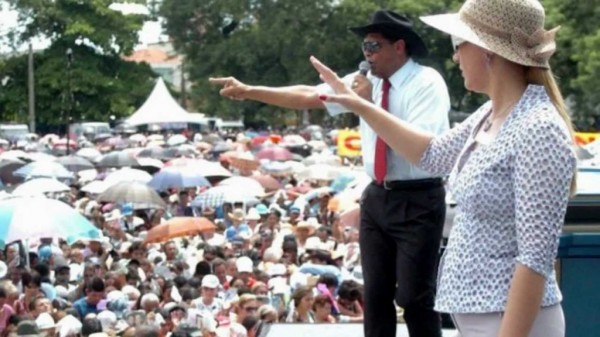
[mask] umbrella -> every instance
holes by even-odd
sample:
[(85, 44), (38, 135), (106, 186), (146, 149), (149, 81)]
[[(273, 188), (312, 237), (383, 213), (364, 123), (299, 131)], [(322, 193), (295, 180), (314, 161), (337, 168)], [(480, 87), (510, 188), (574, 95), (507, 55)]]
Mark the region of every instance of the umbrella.
[(146, 243), (161, 243), (175, 238), (182, 237), (193, 236), (205, 232), (216, 229), (216, 227), (209, 219), (202, 217), (174, 217), (166, 222), (155, 227), (149, 230), (144, 241)]
[(185, 166), (179, 167), (175, 166), (165, 168), (155, 174), (153, 178), (147, 184), (158, 191), (164, 191), (170, 188), (181, 188), (194, 187), (211, 186), (208, 180), (204, 177), (199, 169), (192, 166)]
[(206, 160), (200, 159), (179, 158), (171, 161), (167, 162), (166, 167), (177, 166), (191, 166), (197, 168), (201, 172), (204, 177), (231, 177), (232, 173), (216, 162), (211, 162)]
[(251, 147), (257, 147), (269, 140), (269, 137), (267, 136), (258, 135), (260, 136), (256, 136), (251, 139)]
[(252, 154), (248, 152), (236, 152), (229, 156), (229, 160), (232, 166), (242, 171), (252, 171), (257, 169), (260, 167), (260, 163), (256, 160)]
[(164, 154), (165, 150), (164, 148), (160, 147), (147, 147), (139, 152), (137, 156), (137, 157), (144, 158), (162, 158)]
[(280, 145), (285, 146), (296, 146), (303, 145), (307, 143), (306, 139), (299, 135), (287, 135), (283, 137), (283, 140)]
[(57, 162), (43, 161), (38, 162), (32, 162), (20, 168), (13, 173), (13, 175), (23, 177), (46, 177), (58, 179), (73, 179), (74, 177), (73, 173), (68, 171), (64, 166)]
[(341, 168), (328, 165), (318, 164), (320, 165), (313, 165), (298, 173), (297, 175), (299, 179), (306, 179), (323, 180), (330, 181), (336, 178), (343, 172)]
[(30, 152), (28, 153), (27, 154), (27, 159), (31, 160), (32, 161), (54, 161), (58, 158), (50, 154), (41, 152)]
[(110, 186), (108, 185), (103, 181), (98, 180), (94, 180), (81, 188), (81, 191), (88, 193), (97, 195), (103, 193)]
[(94, 165), (86, 158), (74, 155), (68, 155), (70, 156), (65, 156), (57, 158), (57, 162), (61, 164), (68, 170), (75, 173), (86, 170), (90, 169), (94, 169)]
[(191, 203), (191, 207), (218, 207), (226, 203), (233, 203), (238, 202), (250, 205), (254, 202), (258, 202), (256, 198), (245, 190), (241, 190), (233, 186), (217, 186), (207, 190), (196, 197)]
[(292, 153), (287, 149), (283, 147), (275, 146), (267, 147), (262, 149), (256, 154), (256, 158), (261, 159), (268, 159), (274, 161), (284, 161), (292, 159)]
[(82, 157), (91, 161), (93, 161), (97, 158), (101, 157), (103, 155), (97, 149), (90, 147), (86, 148), (83, 148), (77, 151), (76, 154), (77, 156)]
[(120, 204), (132, 203), (135, 209), (162, 208), (166, 206), (164, 202), (155, 190), (145, 184), (138, 182), (122, 182), (110, 187), (97, 197), (98, 201), (115, 203)]
[(7, 244), (19, 240), (60, 237), (66, 239), (67, 243), (71, 244), (82, 238), (91, 238), (100, 236), (100, 232), (93, 224), (77, 211), (68, 205), (60, 201), (41, 197), (21, 197), (0, 201), (0, 243)]
[(171, 146), (175, 146), (183, 144), (185, 144), (188, 140), (185, 136), (180, 134), (178, 134), (171, 136), (167, 141), (167, 145)]
[(26, 165), (26, 163), (23, 159), (14, 158), (12, 159), (0, 159), (0, 178), (2, 182), (6, 184), (10, 183), (11, 184), (15, 184), (23, 181), (23, 178), (13, 175), (13, 172), (22, 167)]
[(147, 172), (153, 175), (165, 166), (163, 162), (161, 160), (152, 158), (137, 158), (139, 165), (140, 166), (134, 166), (133, 168), (139, 169)]
[(337, 166), (341, 166), (342, 165), (340, 157), (332, 155), (328, 155), (316, 154), (308, 157), (303, 160), (302, 163), (307, 166), (321, 164)]
[(144, 171), (136, 169), (128, 168), (124, 168), (110, 173), (105, 177), (104, 181), (108, 186), (112, 186), (118, 183), (125, 182), (140, 182), (146, 184), (152, 180), (152, 176), (148, 173)]
[[(278, 175), (284, 175), (289, 174), (293, 172), (293, 165), (288, 162), (282, 162), (275, 161), (271, 162), (268, 162), (262, 165), (262, 170), (267, 173), (273, 175), (277, 176)], [(302, 164), (301, 163), (302, 169), (306, 168)]]
[(135, 135), (131, 135), (129, 138), (130, 141), (143, 144), (147, 142), (146, 136), (145, 136), (142, 134), (133, 134)]
[(244, 191), (247, 194), (255, 196), (261, 196), (265, 194), (265, 190), (261, 184), (256, 180), (246, 177), (235, 176), (226, 179), (220, 182), (218, 186), (229, 186), (239, 191), (240, 190)]
[(177, 147), (175, 152), (177, 156), (195, 156), (201, 153), (199, 153), (199, 152), (194, 145), (188, 144), (182, 144)]
[(125, 167), (138, 166), (139, 164), (135, 158), (130, 154), (126, 152), (118, 151), (113, 151), (103, 156), (98, 163), (98, 167)]
[(51, 178), (38, 178), (27, 181), (16, 187), (11, 195), (18, 196), (33, 196), (38, 195), (42, 193), (52, 193), (65, 192), (70, 190), (69, 186), (68, 186), (63, 183)]
[(212, 149), (211, 152), (215, 153), (219, 153), (228, 151), (232, 149), (232, 145), (222, 141), (215, 144)]
[(268, 192), (272, 191), (276, 191), (282, 188), (281, 184), (278, 180), (271, 176), (267, 175), (261, 175), (257, 176), (251, 176), (248, 178), (255, 180), (260, 183), (261, 186)]

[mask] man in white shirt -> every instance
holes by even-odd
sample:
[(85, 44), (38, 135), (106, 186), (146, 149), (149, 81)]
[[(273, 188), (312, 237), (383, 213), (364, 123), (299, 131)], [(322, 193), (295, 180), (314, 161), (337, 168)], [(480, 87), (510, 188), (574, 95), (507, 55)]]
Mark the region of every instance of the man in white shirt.
[[(397, 155), (382, 141), (368, 124), (361, 119), (360, 129), (363, 160), (366, 172), (373, 180), (361, 197), (360, 249), (364, 277), (365, 303), (364, 327), (366, 337), (387, 337), (396, 335), (396, 313), (393, 299), (402, 307), (410, 336), (440, 337), (441, 333), (440, 316), (433, 310), (438, 254), (445, 212), (444, 191), (441, 177), (432, 176)], [(433, 134), (441, 134), (449, 128), (448, 115), (450, 104), (447, 87), (439, 73), (414, 61), (413, 57), (424, 57), (428, 54), (424, 42), (412, 28), (412, 24), (406, 17), (391, 11), (381, 10), (374, 13), (370, 24), (350, 29), (362, 38), (362, 51), (371, 69), (365, 74), (350, 74), (344, 78), (359, 95), (381, 106), (395, 116)], [(246, 85), (233, 77), (210, 79), (212, 83), (222, 85), (221, 95), (238, 100), (249, 99), (293, 109), (326, 108), (332, 116), (345, 111), (340, 105), (322, 101), (319, 97), (334, 92), (328, 85), (310, 86), (301, 85), (279, 88)]]

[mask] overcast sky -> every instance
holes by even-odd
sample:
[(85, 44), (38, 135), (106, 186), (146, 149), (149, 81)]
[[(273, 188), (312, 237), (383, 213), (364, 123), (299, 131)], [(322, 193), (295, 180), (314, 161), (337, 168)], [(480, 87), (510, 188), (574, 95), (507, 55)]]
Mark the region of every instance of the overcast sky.
[[(162, 30), (160, 22), (149, 22), (151, 21), (145, 23), (143, 28), (140, 32), (140, 45), (136, 48), (140, 48), (150, 43), (156, 43), (167, 38), (161, 34)], [(13, 11), (9, 11), (5, 8), (0, 9), (0, 37), (4, 35), (11, 30), (18, 27), (17, 20), (17, 13)], [(119, 5), (114, 8), (122, 11), (126, 14), (145, 10), (143, 8), (137, 7), (140, 5)], [(44, 39), (37, 39), (33, 41), (34, 49), (44, 49), (49, 45), (49, 41)], [(11, 52), (11, 50), (6, 41), (0, 40), (0, 54)], [(27, 44), (19, 47), (20, 50), (27, 50)], [(1, 7), (6, 7), (5, 5)]]

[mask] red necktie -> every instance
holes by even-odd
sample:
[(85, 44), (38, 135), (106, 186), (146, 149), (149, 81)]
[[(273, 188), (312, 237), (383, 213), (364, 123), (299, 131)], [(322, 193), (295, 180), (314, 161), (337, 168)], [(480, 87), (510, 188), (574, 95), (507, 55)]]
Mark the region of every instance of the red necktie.
[[(387, 146), (385, 142), (378, 136), (377, 137), (375, 150), (374, 173), (376, 182), (379, 184), (383, 183), (387, 172)], [(389, 90), (391, 85), (388, 79), (383, 79), (383, 92), (382, 96), (381, 107), (387, 111), (388, 111), (389, 107)]]

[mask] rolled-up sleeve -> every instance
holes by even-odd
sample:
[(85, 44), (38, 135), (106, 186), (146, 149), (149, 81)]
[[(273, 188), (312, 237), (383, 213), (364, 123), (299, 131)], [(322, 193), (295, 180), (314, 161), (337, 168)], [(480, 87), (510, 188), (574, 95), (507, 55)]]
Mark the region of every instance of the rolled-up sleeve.
[(547, 278), (552, 273), (557, 252), (560, 232), (563, 224), (570, 192), (570, 187), (576, 168), (576, 159), (572, 146), (572, 142), (564, 125), (556, 118), (548, 118), (534, 123), (529, 123), (520, 133), (519, 141), (515, 148), (514, 160), (515, 222), (517, 238), (518, 253), (516, 261)]

